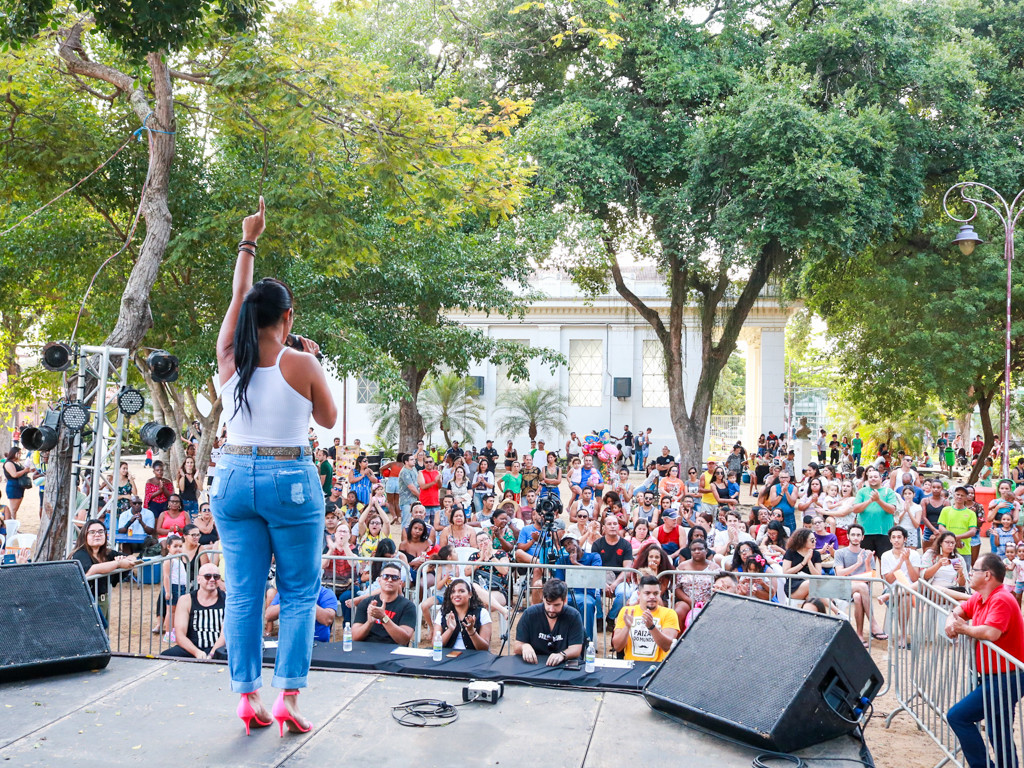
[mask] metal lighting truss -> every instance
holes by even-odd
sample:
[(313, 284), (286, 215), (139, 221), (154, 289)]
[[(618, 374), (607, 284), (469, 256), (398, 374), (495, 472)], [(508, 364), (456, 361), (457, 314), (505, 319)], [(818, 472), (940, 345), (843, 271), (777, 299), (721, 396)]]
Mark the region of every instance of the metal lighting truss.
[[(107, 525), (107, 512), (111, 516), (107, 534), (108, 545), (112, 542), (117, 523), (117, 488), (111, 488), (107, 504), (100, 505), (101, 485), (108, 474), (117, 482), (116, 469), (120, 464), (122, 437), (125, 424), (125, 416), (118, 407), (116, 394), (127, 384), (129, 349), (103, 346), (82, 346), (79, 350), (78, 362), (77, 401), (84, 404), (92, 402), (90, 424), (74, 434), (69, 506), (71, 518), (67, 527), (67, 553), (73, 549), (79, 528), (75, 520), (82, 508), (86, 510), (85, 520), (99, 519)], [(88, 496), (83, 504), (79, 504), (78, 499), (82, 470), (91, 474)], [(92, 391), (86, 393), (87, 375), (95, 383)], [(115, 395), (110, 396), (111, 377), (116, 377)], [(113, 358), (120, 358), (120, 366), (115, 362)]]

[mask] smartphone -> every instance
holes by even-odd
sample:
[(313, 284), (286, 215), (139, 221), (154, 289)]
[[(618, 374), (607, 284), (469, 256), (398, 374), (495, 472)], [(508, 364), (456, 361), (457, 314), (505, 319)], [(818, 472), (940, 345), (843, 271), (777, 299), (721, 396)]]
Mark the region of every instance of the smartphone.
[(456, 658), (462, 655), (463, 652), (460, 650), (450, 651), (446, 656), (448, 658)]
[(564, 669), (575, 671), (581, 670), (582, 666), (580, 659), (576, 658), (574, 659), (568, 660), (562, 665)]

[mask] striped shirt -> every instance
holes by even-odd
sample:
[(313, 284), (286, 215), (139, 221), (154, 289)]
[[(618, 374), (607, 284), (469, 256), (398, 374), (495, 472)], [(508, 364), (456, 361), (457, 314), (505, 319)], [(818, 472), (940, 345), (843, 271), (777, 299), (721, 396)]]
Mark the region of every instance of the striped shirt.
[(223, 590), (218, 590), (218, 600), (210, 606), (203, 606), (198, 599), (198, 590), (194, 590), (190, 592), (191, 604), (187, 636), (189, 640), (205, 653), (209, 653), (219, 637), (224, 623), (225, 603), (225, 594)]

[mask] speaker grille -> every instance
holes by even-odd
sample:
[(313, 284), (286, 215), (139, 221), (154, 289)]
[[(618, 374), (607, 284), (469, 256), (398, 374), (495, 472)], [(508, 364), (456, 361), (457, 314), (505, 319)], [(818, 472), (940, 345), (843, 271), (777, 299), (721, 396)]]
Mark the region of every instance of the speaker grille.
[[(65, 667), (69, 661), (110, 657), (109, 642), (101, 626), (80, 565), (73, 561), (64, 561), (0, 567), (0, 668), (5, 678), (26, 677), (17, 671), (53, 664)], [(105, 666), (105, 662), (97, 665), (86, 664), (83, 668)]]
[(645, 689), (647, 694), (683, 703), (689, 708), (731, 721), (763, 735), (770, 734), (793, 701), (794, 692), (801, 689), (813, 669), (784, 661), (789, 649), (816, 649), (815, 657), (831, 643), (841, 627), (842, 621), (802, 611), (786, 609), (774, 604), (719, 594), (710, 601), (671, 653), (672, 663), (665, 661)]

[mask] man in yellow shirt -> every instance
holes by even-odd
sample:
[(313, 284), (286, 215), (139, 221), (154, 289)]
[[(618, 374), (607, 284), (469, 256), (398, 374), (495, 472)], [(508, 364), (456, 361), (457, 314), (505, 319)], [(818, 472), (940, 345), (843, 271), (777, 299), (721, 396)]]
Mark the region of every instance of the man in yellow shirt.
[(639, 604), (627, 606), (620, 612), (615, 624), (611, 645), (617, 651), (624, 651), (625, 660), (659, 662), (664, 659), (672, 644), (679, 634), (679, 622), (675, 611), (660, 605), (661, 588), (657, 577), (644, 574), (639, 583)]
[(942, 509), (938, 521), (939, 530), (948, 530), (955, 534), (957, 545), (956, 552), (964, 557), (969, 567), (971, 563), (971, 547), (970, 540), (978, 531), (978, 518), (974, 510), (968, 507), (968, 500), (969, 486), (958, 486), (954, 492), (954, 503)]

